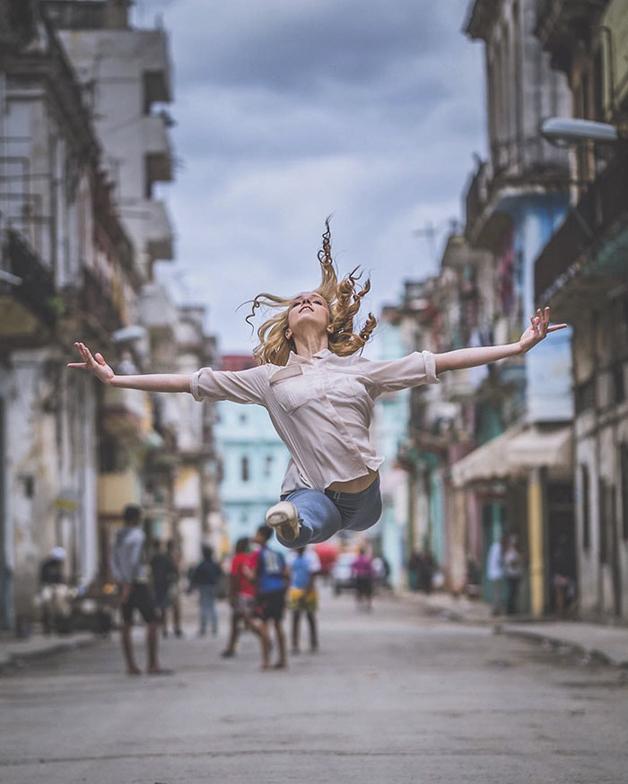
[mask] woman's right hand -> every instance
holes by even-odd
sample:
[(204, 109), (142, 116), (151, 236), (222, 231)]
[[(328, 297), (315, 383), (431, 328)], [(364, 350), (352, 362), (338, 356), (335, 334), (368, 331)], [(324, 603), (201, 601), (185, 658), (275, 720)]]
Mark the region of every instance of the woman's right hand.
[(94, 358), (87, 346), (81, 342), (75, 342), (74, 346), (83, 358), (84, 362), (68, 363), (66, 367), (86, 370), (90, 372), (103, 383), (109, 384), (115, 375), (113, 370), (106, 362), (101, 353), (96, 353)]

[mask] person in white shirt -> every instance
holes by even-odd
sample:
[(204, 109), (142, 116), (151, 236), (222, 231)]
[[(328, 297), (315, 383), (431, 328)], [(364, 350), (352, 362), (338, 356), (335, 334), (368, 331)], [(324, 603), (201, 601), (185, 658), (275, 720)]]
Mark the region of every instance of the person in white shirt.
[(477, 366), (526, 352), (552, 332), (567, 325), (549, 325), (549, 308), (538, 309), (519, 341), (505, 345), (461, 349), (439, 354), (417, 351), (397, 360), (369, 361), (359, 354), (377, 324), (372, 313), (358, 333), (353, 323), (371, 283), (360, 288), (355, 270), (339, 282), (331, 254), (331, 235), (327, 220), (322, 249), (318, 254), (322, 275), (320, 287), (288, 298), (262, 293), (252, 300), (252, 317), (258, 307), (266, 306), (279, 311), (258, 328), (259, 345), (254, 351), (260, 366), (240, 371), (217, 371), (204, 367), (192, 374), (117, 375), (99, 352), (94, 356), (83, 342), (74, 343), (83, 361), (68, 363), (68, 367), (86, 370), (110, 386), (157, 392), (191, 392), (195, 399), (257, 404), (266, 408), (277, 432), (292, 455), (282, 486), (280, 502), (268, 510), (266, 519), (282, 544), (293, 549), (326, 540), (341, 530), (362, 531), (374, 525), (382, 512), (378, 469), (382, 461), (371, 445), (369, 431), (375, 398), (384, 393), (428, 383), (438, 383), (437, 375), (448, 370)]

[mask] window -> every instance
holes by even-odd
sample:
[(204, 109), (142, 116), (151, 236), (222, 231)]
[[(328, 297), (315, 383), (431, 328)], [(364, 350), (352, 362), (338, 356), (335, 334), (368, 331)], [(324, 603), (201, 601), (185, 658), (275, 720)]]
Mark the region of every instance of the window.
[(625, 542), (628, 540), (628, 444), (622, 444), (620, 447), (620, 476), (621, 492), (622, 514), (622, 536)]
[(599, 560), (601, 564), (608, 564), (608, 518), (610, 511), (608, 507), (608, 487), (606, 481), (600, 477), (598, 484), (598, 499), (599, 519), (598, 523), (599, 531)]
[(271, 455), (266, 455), (264, 463), (264, 477), (269, 479), (272, 475), (272, 472), (274, 460), (274, 457)]
[(243, 482), (249, 481), (250, 475), (249, 460), (247, 456), (243, 456), (241, 459), (241, 478)]
[(239, 420), (240, 424), (245, 424), (247, 421), (247, 416), (245, 413), (241, 413), (239, 416)]
[(583, 549), (588, 551), (590, 547), (590, 486), (589, 471), (587, 466), (583, 464), (580, 467), (581, 489), (582, 526), (582, 545)]

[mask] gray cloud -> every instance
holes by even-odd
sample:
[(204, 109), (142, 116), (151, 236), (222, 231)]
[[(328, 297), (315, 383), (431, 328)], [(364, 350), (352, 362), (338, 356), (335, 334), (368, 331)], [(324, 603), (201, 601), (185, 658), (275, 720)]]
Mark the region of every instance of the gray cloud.
[(171, 31), (176, 80), (175, 145), (182, 162), (177, 182), (164, 191), (174, 213), (178, 237), (178, 265), (160, 265), (160, 276), (169, 281), (178, 268), (188, 269), (188, 293), (210, 305), (212, 330), (218, 331), (224, 349), (247, 350), (252, 345), (242, 312), (234, 314), (236, 305), (263, 289), (290, 294), (317, 283), (316, 253), (324, 216), (334, 211), (334, 246), (341, 271), (360, 263), (373, 274), (372, 310), (398, 295), (403, 277), (424, 275), (434, 267), (426, 245), (412, 231), (429, 220), (444, 228), (448, 219), (459, 216), (461, 190), (471, 167), (471, 152), (482, 147), (483, 111), (481, 51), (459, 33), (467, 0), (434, 3), (427, 0), (370, 0), (369, 4), (323, 0), (267, 0), (261, 4), (238, 0), (209, 8), (203, 0), (156, 0), (149, 8), (164, 11), (166, 28)]

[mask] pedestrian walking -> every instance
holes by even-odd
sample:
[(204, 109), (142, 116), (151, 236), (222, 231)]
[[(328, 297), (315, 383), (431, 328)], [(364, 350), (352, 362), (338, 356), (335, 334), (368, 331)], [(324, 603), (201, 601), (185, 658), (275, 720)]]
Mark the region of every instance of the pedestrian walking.
[(352, 563), (352, 574), (355, 580), (356, 592), (356, 599), (358, 607), (365, 607), (369, 612), (372, 608), (374, 574), (373, 563), (365, 547), (361, 547), (357, 556)]
[(175, 563), (170, 554), (166, 550), (158, 539), (154, 544), (154, 553), (150, 561), (153, 595), (158, 612), (163, 637), (167, 638), (167, 610), (171, 606), (172, 596), (172, 585), (177, 579), (178, 575)]
[(215, 561), (212, 547), (205, 544), (202, 548), (202, 560), (192, 571), (190, 577), (189, 594), (197, 589), (199, 596), (199, 636), (205, 636), (207, 629), (207, 622), (211, 622), (212, 637), (218, 634), (218, 616), (216, 608), (216, 592), (223, 573), (220, 565)]
[(507, 614), (516, 614), (518, 610), (518, 597), (519, 587), (523, 574), (523, 558), (518, 546), (518, 538), (514, 535), (508, 537), (506, 548), (503, 555), (503, 571), (507, 589), (506, 608)]
[(127, 505), (123, 512), (124, 525), (117, 533), (112, 553), (111, 568), (114, 579), (117, 581), (120, 594), (122, 621), (122, 647), (128, 675), (140, 675), (141, 671), (135, 661), (131, 634), (134, 614), (137, 609), (147, 626), (147, 674), (162, 674), (171, 672), (161, 668), (158, 659), (158, 615), (149, 583), (148, 568), (144, 554), (145, 542), (145, 534), (141, 528), (142, 514), (140, 507), (135, 505)]
[(383, 459), (374, 452), (369, 436), (374, 401), (379, 395), (437, 381), (441, 372), (486, 364), (527, 352), (550, 332), (564, 328), (565, 324), (549, 325), (550, 309), (538, 310), (519, 340), (506, 345), (460, 349), (439, 354), (421, 350), (395, 360), (370, 361), (360, 354), (375, 329), (376, 319), (370, 313), (363, 327), (356, 332), (354, 322), (371, 282), (360, 287), (357, 268), (339, 282), (331, 252), (331, 235), (328, 220), (319, 257), (322, 276), (319, 288), (290, 297), (259, 293), (253, 300), (248, 322), (262, 306), (279, 311), (262, 323), (257, 332), (259, 343), (255, 351), (259, 366), (240, 371), (216, 371), (206, 366), (191, 374), (117, 375), (99, 352), (94, 356), (82, 341), (74, 344), (83, 361), (71, 363), (67, 367), (86, 370), (110, 386), (161, 392), (191, 392), (197, 401), (227, 400), (260, 405), (267, 409), (275, 429), (291, 453), (278, 504), (269, 509), (265, 518), (285, 547), (295, 548), (329, 539), (340, 530), (363, 531), (377, 524), (382, 508), (378, 471)]
[[(283, 621), (288, 583), (288, 571), (285, 558), (281, 553), (270, 548), (268, 543), (273, 533), (271, 526), (263, 525), (258, 528), (255, 539), (259, 547), (254, 554), (253, 564), (256, 578), (256, 596), (257, 612), (263, 624), (265, 639), (268, 643), (270, 639), (270, 628), (274, 630), (278, 656), (274, 669), (281, 669), (287, 667), (286, 644)], [(270, 665), (269, 660), (269, 644), (265, 644), (263, 652), (263, 669), (267, 669)]]
[(413, 549), (407, 562), (408, 582), (408, 588), (412, 591), (417, 591), (419, 588), (419, 572), (421, 568), (420, 560), (422, 556), (416, 549)]
[(486, 574), (491, 586), (492, 614), (495, 616), (501, 614), (504, 608), (504, 581), (503, 558), (507, 542), (507, 538), (505, 535), (500, 538), (495, 540), (490, 547), (487, 556)]
[(180, 566), (181, 556), (176, 544), (175, 540), (171, 539), (166, 542), (166, 554), (170, 561), (170, 580), (168, 590), (168, 604), (165, 610), (164, 617), (164, 622), (165, 637), (168, 633), (168, 626), (167, 619), (169, 613), (172, 618), (172, 624), (175, 637), (180, 638), (183, 636), (181, 625), (181, 598), (180, 581), (181, 573)]
[(262, 659), (262, 665), (267, 664), (269, 652), (266, 629), (261, 620), (255, 617), (256, 603), (256, 578), (255, 567), (256, 555), (250, 551), (250, 542), (249, 537), (242, 537), (236, 542), (234, 555), (231, 564), (229, 584), (229, 599), (231, 611), (230, 637), (226, 648), (221, 654), (223, 658), (231, 658), (236, 654), (241, 628), (247, 629), (254, 633), (260, 640)]
[(316, 589), (316, 579), (322, 570), (320, 560), (314, 549), (298, 548), (295, 558), (290, 562), (290, 589), (288, 597), (292, 618), (292, 653), (297, 655), (300, 651), (300, 627), (301, 615), (305, 613), (309, 629), (310, 652), (318, 651), (318, 634), (316, 614), (318, 607), (318, 593)]
[(575, 579), (572, 559), (570, 558), (568, 538), (563, 534), (560, 538), (553, 551), (551, 564), (552, 572), (552, 584), (554, 592), (554, 607), (559, 618), (567, 615), (575, 598)]

